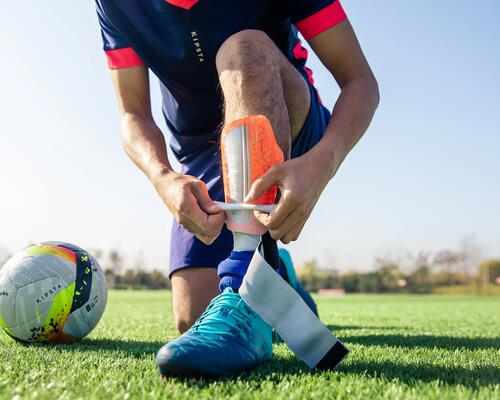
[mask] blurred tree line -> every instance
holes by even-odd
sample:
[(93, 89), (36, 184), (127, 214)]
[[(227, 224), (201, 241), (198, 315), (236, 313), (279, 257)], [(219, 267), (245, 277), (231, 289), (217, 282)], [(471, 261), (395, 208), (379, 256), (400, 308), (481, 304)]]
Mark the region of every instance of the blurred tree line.
[[(386, 255), (375, 259), (373, 268), (368, 271), (360, 271), (354, 268), (344, 270), (340, 273), (336, 269), (320, 267), (316, 259), (309, 260), (297, 268), (297, 275), (306, 289), (312, 292), (335, 290), (335, 292), (358, 293), (414, 293), (421, 294), (430, 293), (453, 294), (500, 294), (500, 258), (481, 260), (479, 248), (472, 237), (464, 237), (458, 250), (446, 249), (434, 253), (428, 252), (421, 252), (415, 255), (396, 256)], [(171, 289), (170, 280), (160, 269), (145, 268), (142, 253), (132, 262), (115, 249), (106, 253), (98, 249), (90, 249), (90, 253), (95, 256), (104, 270), (109, 288), (126, 289)], [(0, 246), (0, 268), (10, 256), (9, 252)]]
[(125, 267), (125, 259), (118, 250), (111, 250), (106, 256), (101, 250), (94, 250), (90, 252), (97, 258), (105, 273), (108, 287), (118, 289), (171, 289), (170, 281), (167, 276), (157, 269), (149, 270), (144, 269), (141, 254), (132, 266)]
[[(442, 250), (431, 257), (430, 253), (420, 253), (413, 257), (409, 266), (399, 260), (388, 257), (376, 258), (374, 270), (361, 272), (351, 268), (340, 273), (331, 269), (320, 268), (315, 259), (309, 260), (297, 269), (297, 274), (305, 289), (311, 292), (321, 292), (330, 289), (339, 289), (349, 293), (413, 293), (420, 294), (431, 293), (454, 294), (500, 294), (500, 259), (486, 259), (477, 264), (470, 264), (462, 252), (450, 250)], [(452, 292), (446, 288), (455, 288)], [(459, 286), (463, 290), (456, 290)]]

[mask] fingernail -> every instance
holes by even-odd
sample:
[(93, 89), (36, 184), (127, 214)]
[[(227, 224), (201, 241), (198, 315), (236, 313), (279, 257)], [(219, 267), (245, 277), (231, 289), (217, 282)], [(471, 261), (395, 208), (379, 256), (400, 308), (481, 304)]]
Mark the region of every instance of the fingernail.
[(212, 212), (216, 213), (216, 212), (220, 211), (220, 206), (219, 206), (215, 204), (210, 204), (208, 207), (209, 211)]

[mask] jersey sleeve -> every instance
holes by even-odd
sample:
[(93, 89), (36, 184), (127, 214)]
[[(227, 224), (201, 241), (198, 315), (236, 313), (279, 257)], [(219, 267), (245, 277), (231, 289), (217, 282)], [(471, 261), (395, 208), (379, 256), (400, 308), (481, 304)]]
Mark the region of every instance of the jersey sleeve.
[(339, 0), (287, 0), (287, 5), (291, 21), (302, 34), (305, 39), (309, 39), (327, 30), (348, 18)]
[(120, 69), (143, 65), (143, 62), (131, 46), (120, 34), (109, 19), (102, 7), (100, 1), (96, 1), (96, 6), (103, 42), (103, 47), (107, 60), (109, 69)]

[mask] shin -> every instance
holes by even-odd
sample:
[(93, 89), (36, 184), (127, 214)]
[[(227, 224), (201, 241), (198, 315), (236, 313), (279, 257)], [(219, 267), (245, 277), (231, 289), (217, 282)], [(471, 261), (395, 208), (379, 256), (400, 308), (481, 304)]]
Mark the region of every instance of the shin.
[[(232, 122), (223, 129), (221, 140), (221, 149), (225, 196), (226, 203), (237, 205), (242, 203), (254, 181), (259, 178), (274, 165), (283, 161), (283, 154), (276, 141), (271, 124), (265, 116), (258, 116), (246, 117)], [(255, 217), (252, 210), (237, 209), (233, 211), (227, 211), (227, 228), (232, 231), (234, 240), (233, 251), (228, 259), (224, 260), (219, 266), (218, 272), (221, 279), (220, 287), (223, 291), (227, 286), (237, 290), (247, 269), (251, 258), (260, 241), (260, 236), (266, 231)], [(274, 187), (268, 192), (253, 203), (261, 205), (270, 205), (275, 203), (277, 188)]]

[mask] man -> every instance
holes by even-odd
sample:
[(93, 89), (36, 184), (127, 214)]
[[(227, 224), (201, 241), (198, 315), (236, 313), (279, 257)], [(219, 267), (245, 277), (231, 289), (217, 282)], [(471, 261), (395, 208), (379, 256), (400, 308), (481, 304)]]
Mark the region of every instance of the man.
[[(246, 252), (233, 251), (233, 237), (224, 225), (225, 215), (214, 201), (224, 199), (220, 158), (220, 129), (247, 117), (262, 116), (268, 121), (285, 161), (273, 167), (253, 183), (244, 201), (253, 202), (275, 185), (281, 189), (278, 207), (271, 213), (256, 212), (255, 216), (272, 237), (286, 244), (297, 239), (323, 190), (349, 152), (367, 129), (378, 103), (377, 84), (339, 1), (325, 0), (96, 0), (104, 45), (121, 112), (124, 148), (133, 162), (146, 174), (175, 219), (172, 230), (170, 264), (175, 322), (182, 336), (164, 347), (159, 356), (162, 373), (225, 375), (247, 370), (271, 357), (271, 329), (239, 297), (238, 288), (249, 261)], [(342, 89), (332, 114), (324, 107), (313, 84), (312, 73), (305, 65), (307, 53), (297, 36), (299, 30)], [(163, 97), (163, 112), (172, 135), (171, 147), (182, 168), (180, 173), (174, 172), (168, 160), (164, 136), (153, 120), (150, 107), (148, 68), (159, 78)], [(244, 237), (244, 244), (252, 243), (252, 234)]]

